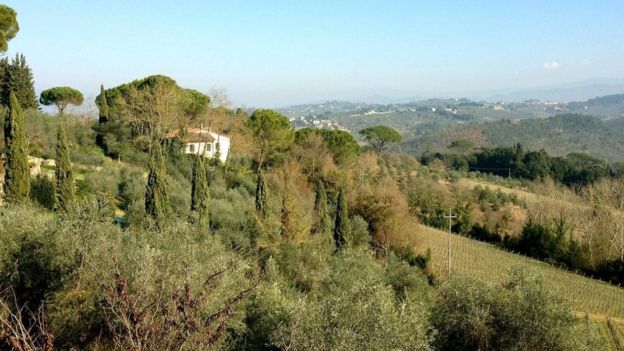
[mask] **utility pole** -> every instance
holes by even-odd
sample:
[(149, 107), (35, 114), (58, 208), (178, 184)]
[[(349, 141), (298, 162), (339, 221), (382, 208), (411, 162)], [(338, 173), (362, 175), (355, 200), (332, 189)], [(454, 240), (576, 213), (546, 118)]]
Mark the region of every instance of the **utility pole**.
[(361, 197), (363, 197), (364, 189), (364, 181), (367, 174), (363, 173), (362, 172), (359, 176), (360, 184), (360, 192)]
[(449, 221), (449, 225), (448, 244), (448, 276), (450, 279), (451, 273), (451, 257), (452, 237), (452, 220), (458, 216), (452, 213), (452, 209), (449, 209), (449, 214), (444, 216), (445, 219), (446, 217)]

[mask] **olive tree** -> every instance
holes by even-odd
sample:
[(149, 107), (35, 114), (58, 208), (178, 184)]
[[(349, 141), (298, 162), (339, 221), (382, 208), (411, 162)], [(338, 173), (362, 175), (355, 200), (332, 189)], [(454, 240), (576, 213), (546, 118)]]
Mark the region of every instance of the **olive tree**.
[(84, 100), (84, 98), (81, 92), (73, 88), (69, 87), (54, 87), (49, 89), (42, 91), (40, 98), (40, 103), (47, 106), (54, 105), (58, 108), (59, 114), (62, 115), (67, 106), (71, 104), (72, 105), (78, 106), (82, 104)]

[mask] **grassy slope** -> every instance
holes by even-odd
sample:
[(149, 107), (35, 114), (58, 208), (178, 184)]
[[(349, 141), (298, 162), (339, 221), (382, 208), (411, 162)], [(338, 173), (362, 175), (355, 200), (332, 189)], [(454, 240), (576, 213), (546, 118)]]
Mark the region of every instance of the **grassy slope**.
[[(578, 311), (579, 318), (588, 312), (592, 323), (596, 325), (609, 350), (618, 351), (623, 350), (616, 345), (624, 346), (624, 289), (593, 279), (572, 273), (537, 260), (502, 250), (490, 244), (455, 235), (452, 235), (452, 274), (465, 276), (486, 282), (501, 282), (510, 268), (521, 267), (521, 269), (534, 272), (543, 277), (545, 287), (561, 297), (572, 305), (573, 309)], [(431, 248), (432, 258), (432, 269), (440, 279), (447, 279), (447, 267), (448, 233), (429, 227), (421, 226), (421, 231), (416, 234), (420, 240), (422, 249)], [(611, 317), (617, 329), (611, 330), (607, 323), (607, 316)]]
[[(569, 302), (576, 311), (619, 318), (624, 320), (624, 289), (606, 283), (569, 272), (537, 260), (502, 250), (490, 244), (455, 235), (452, 235), (452, 270), (454, 274), (464, 275), (484, 281), (491, 282), (500, 282), (505, 278), (507, 270), (513, 267), (518, 267), (535, 272), (542, 276), (546, 287)], [(422, 230), (416, 234), (420, 240), (422, 249), (430, 248), (432, 253), (432, 268), (439, 277), (445, 278), (447, 269), (447, 253), (448, 233), (421, 225)]]

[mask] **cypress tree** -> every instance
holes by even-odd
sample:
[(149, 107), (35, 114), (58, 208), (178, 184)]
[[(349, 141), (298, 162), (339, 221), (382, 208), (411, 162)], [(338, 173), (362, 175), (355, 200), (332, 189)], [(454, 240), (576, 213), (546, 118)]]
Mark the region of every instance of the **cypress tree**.
[(208, 181), (203, 159), (203, 156), (196, 155), (194, 160), (192, 172), (192, 183), (191, 206), (191, 211), (195, 213), (199, 224), (203, 226), (209, 223), (209, 215), (208, 210), (209, 196)]
[(33, 75), (31, 70), (26, 61), (24, 54), (16, 54), (15, 58), (10, 61), (6, 58), (0, 61), (0, 98), (2, 105), (8, 106), (11, 92), (15, 93), (17, 99), (23, 109), (32, 109), (38, 107), (38, 100), (35, 93)]
[(346, 202), (343, 191), (341, 190), (338, 197), (336, 212), (335, 222), (333, 235), (336, 247), (336, 251), (340, 251), (345, 247), (347, 243), (346, 239), (349, 235), (350, 230), (350, 226), (348, 216), (348, 212)]
[(110, 108), (107, 101), (103, 85), (101, 85), (100, 90), (100, 94), (96, 100), (99, 111), (98, 126), (96, 129), (96, 145), (101, 146), (99, 147), (105, 148), (104, 132), (102, 124), (106, 123), (109, 119)]
[(156, 221), (156, 226), (161, 229), (170, 211), (170, 204), (167, 191), (165, 163), (160, 144), (157, 140), (152, 143), (149, 165), (149, 170), (148, 181), (146, 186), (145, 205), (145, 212), (149, 215)]
[(326, 193), (324, 183), (321, 179), (319, 181), (316, 188), (315, 199), (315, 210), (317, 217), (317, 225), (315, 233), (327, 233), (331, 228), (329, 211), (327, 194)]
[(21, 203), (27, 201), (30, 189), (30, 170), (28, 162), (28, 146), (26, 136), (24, 116), (15, 94), (11, 93), (7, 113), (5, 118), (4, 135), (6, 152), (5, 163), (4, 192), (8, 203)]
[(267, 201), (266, 196), (267, 198), (266, 189), (266, 181), (262, 169), (259, 169), (258, 171), (256, 188), (255, 199), (255, 206), (258, 213), (260, 213), (263, 218), (266, 218), (268, 214)]
[(56, 152), (56, 169), (55, 173), (56, 179), (56, 206), (57, 210), (64, 212), (68, 210), (70, 205), (74, 200), (74, 182), (67, 139), (64, 127), (61, 123), (58, 132), (58, 138)]

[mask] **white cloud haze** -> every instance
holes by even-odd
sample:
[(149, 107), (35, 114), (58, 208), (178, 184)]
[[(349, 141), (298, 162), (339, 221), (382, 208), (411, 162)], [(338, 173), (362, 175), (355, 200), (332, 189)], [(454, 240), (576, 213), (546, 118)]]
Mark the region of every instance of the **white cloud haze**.
[(553, 61), (551, 62), (547, 62), (543, 63), (543, 68), (547, 70), (555, 70), (560, 68), (560, 63), (557, 61)]

